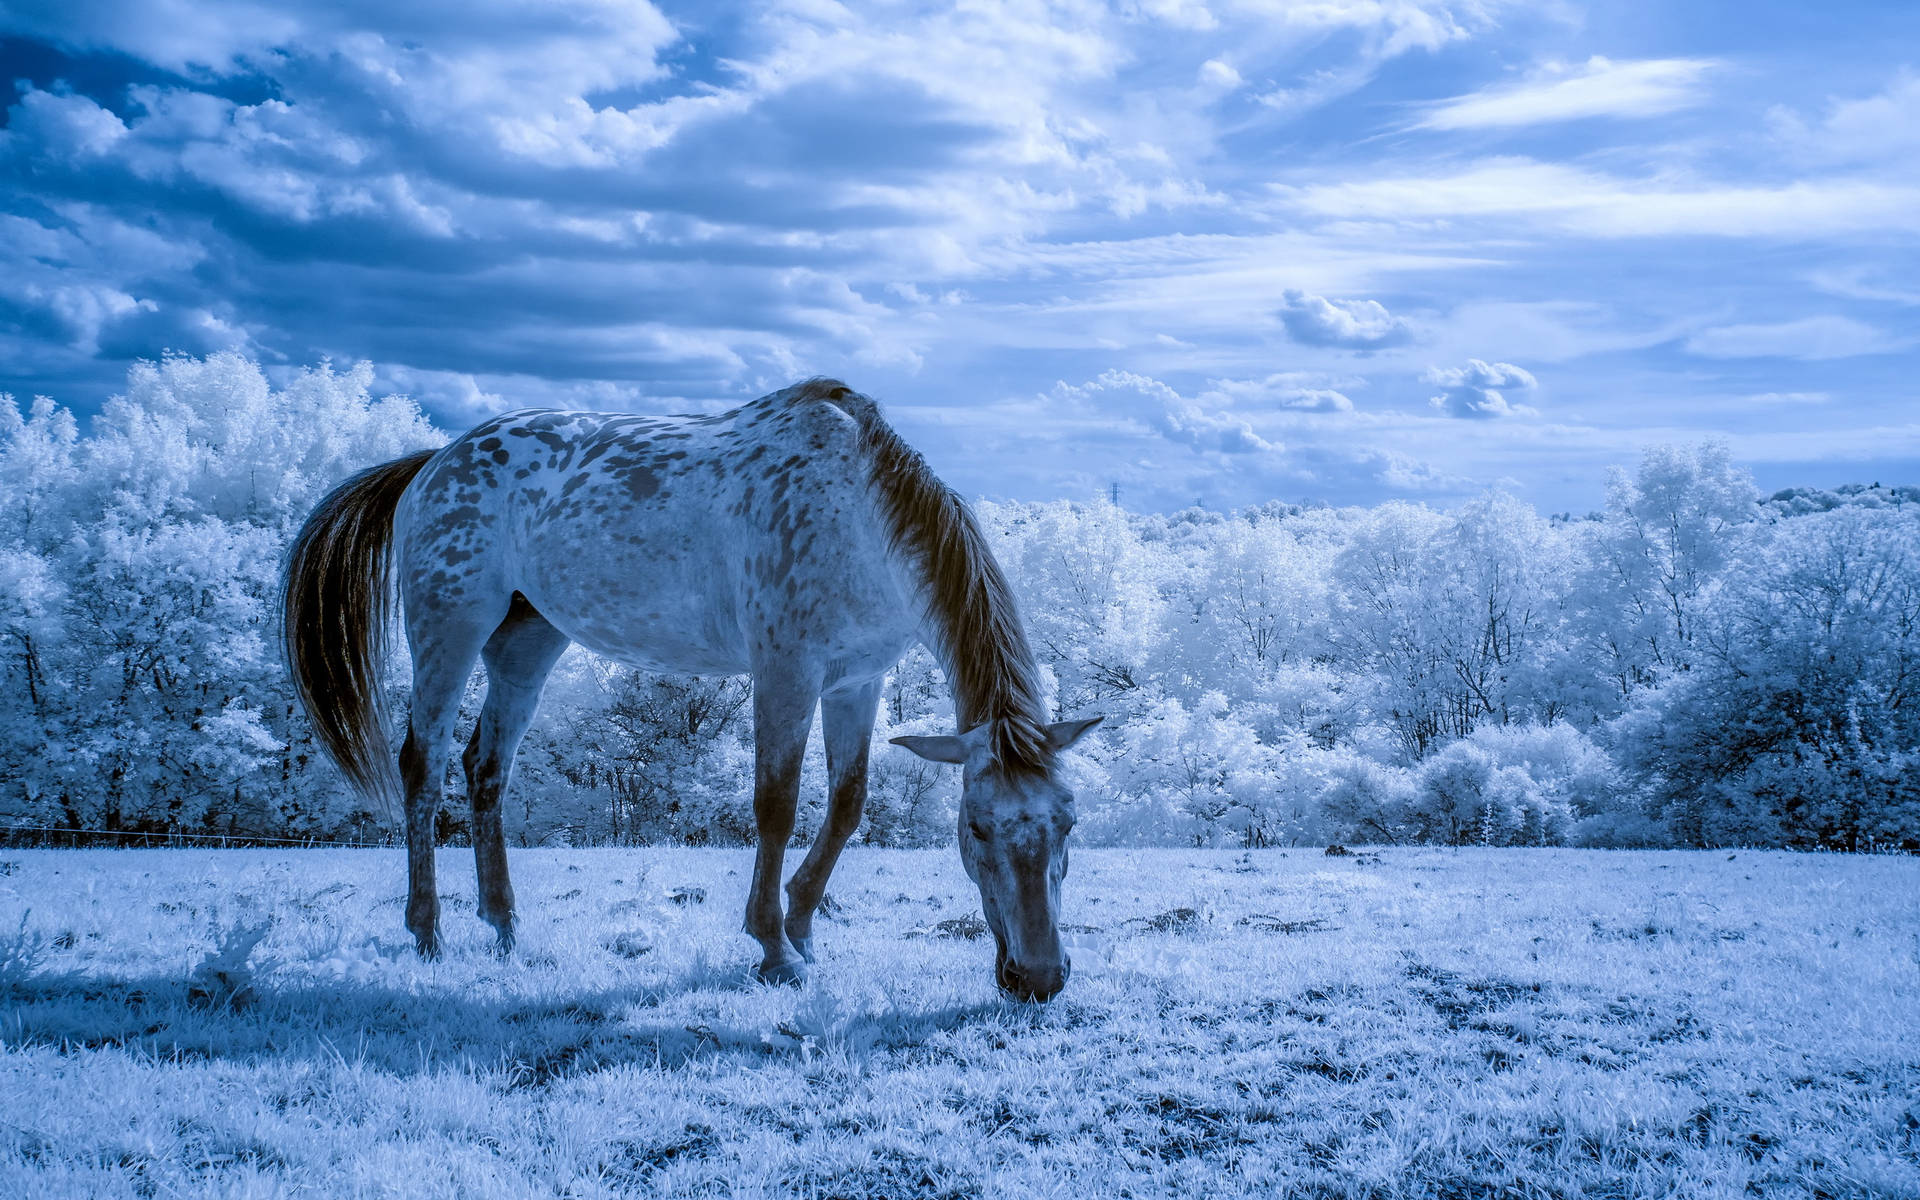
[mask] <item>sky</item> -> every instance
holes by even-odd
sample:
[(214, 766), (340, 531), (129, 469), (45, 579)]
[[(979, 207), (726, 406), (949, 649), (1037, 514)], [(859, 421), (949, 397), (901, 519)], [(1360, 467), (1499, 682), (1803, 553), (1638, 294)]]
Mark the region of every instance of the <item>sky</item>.
[(380, 391), (408, 393), (449, 430), (517, 406), (709, 412), (821, 373), (873, 395), (947, 480), (966, 494), (1037, 500), (1119, 494), (1132, 509), (1406, 499), (1444, 505), (1499, 487), (1552, 512), (1600, 507), (1608, 471), (1654, 443), (1725, 439), (1763, 488), (1920, 479), (1920, 3), (1793, 0), (1148, 0), (1138, 3), (641, 4), (632, 0), (280, 3), (257, 0), (6, 0), (0, 17), (0, 390), (94, 412), (139, 358), (239, 350), (282, 377), (323, 362), (371, 361)]

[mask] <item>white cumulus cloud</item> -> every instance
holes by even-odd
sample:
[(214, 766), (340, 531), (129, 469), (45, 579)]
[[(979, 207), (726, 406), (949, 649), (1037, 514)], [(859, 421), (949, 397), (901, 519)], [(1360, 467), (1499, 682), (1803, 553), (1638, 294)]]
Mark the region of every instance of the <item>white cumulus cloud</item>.
[(1422, 376), (1423, 381), (1441, 389), (1429, 399), (1432, 406), (1453, 417), (1468, 419), (1484, 419), (1537, 414), (1537, 410), (1523, 404), (1515, 404), (1508, 399), (1508, 393), (1530, 391), (1538, 385), (1535, 377), (1524, 369), (1509, 363), (1470, 359), (1464, 368), (1429, 368)]
[(1291, 288), (1283, 294), (1283, 304), (1278, 314), (1291, 339), (1306, 345), (1367, 351), (1401, 345), (1411, 339), (1411, 332), (1404, 321), (1392, 315), (1384, 306), (1373, 300), (1332, 300)]
[(1244, 417), (1206, 402), (1208, 397), (1188, 398), (1161, 380), (1122, 370), (1109, 370), (1084, 385), (1055, 384), (1055, 396), (1087, 403), (1113, 416), (1132, 418), (1148, 425), (1168, 440), (1200, 450), (1229, 454), (1278, 452), (1282, 447), (1261, 437)]

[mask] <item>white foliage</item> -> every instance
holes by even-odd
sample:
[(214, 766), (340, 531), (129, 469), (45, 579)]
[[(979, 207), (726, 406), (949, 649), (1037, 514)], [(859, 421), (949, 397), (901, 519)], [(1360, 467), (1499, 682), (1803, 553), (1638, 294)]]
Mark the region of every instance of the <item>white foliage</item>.
[[(976, 511), (1017, 594), (1054, 718), (1108, 717), (1061, 765), (1080, 799), (1082, 839), (1127, 844), (1266, 845), (1330, 840), (1625, 844), (1734, 841), (1858, 847), (1920, 845), (1917, 601), (1920, 495), (1910, 488), (1791, 489), (1761, 503), (1723, 446), (1651, 448), (1632, 474), (1615, 474), (1605, 512), (1588, 521), (1548, 521), (1513, 497), (1493, 492), (1446, 512), (1396, 502), (1361, 511), (1266, 505), (1240, 513), (1130, 514), (1110, 503), (978, 503)], [(405, 398), (373, 398), (368, 365), (268, 374), (233, 353), (138, 364), (83, 438), (71, 414), (45, 400), (0, 404), (0, 819), (99, 828), (379, 837), (383, 827), (318, 754), (278, 659), (275, 600), (284, 541), (323, 491), (352, 471), (442, 439)], [(573, 652), (562, 659), (519, 755), (505, 810), (522, 843), (662, 840), (735, 844), (753, 838), (751, 706), (742, 679), (659, 677)], [(936, 845), (953, 836), (959, 774), (886, 745), (893, 735), (952, 732), (954, 715), (943, 673), (919, 647), (888, 678), (872, 743), (865, 842)], [(819, 827), (827, 783), (817, 735), (804, 763), (800, 837)], [(458, 840), (468, 827), (457, 771), (439, 831)], [(484, 691), (477, 675), (465, 698), (464, 737)], [(395, 663), (391, 703), (405, 704), (403, 663)]]

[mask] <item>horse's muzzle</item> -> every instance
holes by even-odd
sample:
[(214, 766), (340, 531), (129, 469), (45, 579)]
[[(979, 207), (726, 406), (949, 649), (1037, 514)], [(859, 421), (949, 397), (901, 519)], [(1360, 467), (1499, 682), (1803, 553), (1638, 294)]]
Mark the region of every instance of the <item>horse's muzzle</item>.
[(1029, 1002), (1047, 1002), (1060, 992), (1071, 974), (1071, 960), (1064, 955), (1058, 965), (1039, 968), (1025, 968), (1010, 962), (999, 967), (997, 982), (1001, 989), (1017, 1000)]

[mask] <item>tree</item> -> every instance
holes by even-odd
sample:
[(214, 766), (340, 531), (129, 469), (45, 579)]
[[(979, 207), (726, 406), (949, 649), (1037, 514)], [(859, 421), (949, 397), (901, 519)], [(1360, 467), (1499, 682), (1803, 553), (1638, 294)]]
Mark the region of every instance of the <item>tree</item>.
[(1581, 625), (1593, 670), (1612, 683), (1614, 712), (1638, 689), (1688, 668), (1705, 597), (1738, 544), (1738, 532), (1755, 518), (1756, 491), (1749, 475), (1732, 463), (1725, 443), (1707, 442), (1695, 447), (1656, 446), (1646, 451), (1633, 478), (1616, 469), (1611, 476), (1604, 519), (1586, 528), (1585, 566), (1580, 575)]
[(359, 803), (331, 774), (308, 775), (318, 762), (278, 661), (274, 608), (283, 540), (324, 488), (349, 471), (440, 440), (407, 400), (370, 398), (371, 368), (336, 374), (328, 367), (300, 373), (284, 389), (271, 388), (257, 366), (234, 354), (136, 364), (126, 395), (109, 401), (84, 439), (69, 413), (38, 399), (24, 417), (10, 402), (0, 423), (0, 459), (18, 470), (8, 472), (0, 630), (7, 671), (23, 685), (0, 696), (0, 750), (8, 777), (22, 781), (22, 816), (105, 829), (198, 827), (258, 833), (287, 831), (290, 815), (280, 802), (297, 791), (301, 824), (325, 832), (353, 819)]
[[(1401, 503), (1342, 510), (1270, 504), (1240, 513), (1131, 514), (1110, 503), (978, 504), (977, 511), (1021, 604), (1054, 715), (1113, 718), (1063, 763), (1089, 840), (1261, 845), (1308, 839), (1617, 844), (1742, 842), (1847, 848), (1920, 847), (1920, 650), (1920, 506), (1911, 487), (1788, 489), (1756, 507), (1751, 483), (1719, 446), (1649, 449), (1633, 474), (1615, 474), (1606, 511), (1588, 520), (1547, 522), (1516, 498), (1492, 492), (1445, 512)], [(371, 368), (322, 366), (276, 378), (234, 354), (137, 364), (88, 432), (51, 401), (0, 405), (0, 814), (14, 821), (96, 827), (376, 837), (397, 814), (370, 812), (319, 754), (278, 661), (275, 594), (284, 542), (322, 492), (351, 471), (442, 440), (405, 398), (371, 396)], [(744, 679), (666, 676), (619, 667), (577, 649), (562, 658), (517, 758), (506, 821), (518, 840), (740, 842), (751, 838), (752, 727)], [(889, 734), (952, 731), (948, 685), (930, 654), (916, 648), (890, 674), (873, 745), (864, 840), (923, 845), (952, 837), (959, 778), (884, 745)], [(817, 736), (803, 763), (802, 839), (819, 823), (826, 771)], [(441, 832), (465, 832), (457, 766)], [(405, 706), (408, 669), (397, 655), (386, 700)], [(485, 686), (477, 672), (468, 687), (461, 733), (470, 728)]]
[(1153, 681), (1151, 671), (1167, 634), (1162, 586), (1171, 565), (1166, 556), (1142, 542), (1130, 527), (1125, 512), (1107, 503), (1086, 506), (1057, 502), (1028, 505), (979, 504), (975, 511), (992, 536), (995, 553), (1015, 584), (1029, 637), (1057, 680), (1056, 710), (1065, 714), (1132, 703)]
[(1920, 514), (1913, 510), (1846, 507), (1792, 519), (1749, 547), (1699, 620), (1691, 668), (1643, 694), (1616, 725), (1615, 740), (1656, 815), (1686, 844), (1757, 843), (1856, 849), (1877, 846), (1920, 846), (1920, 795), (1911, 772), (1920, 741)]

